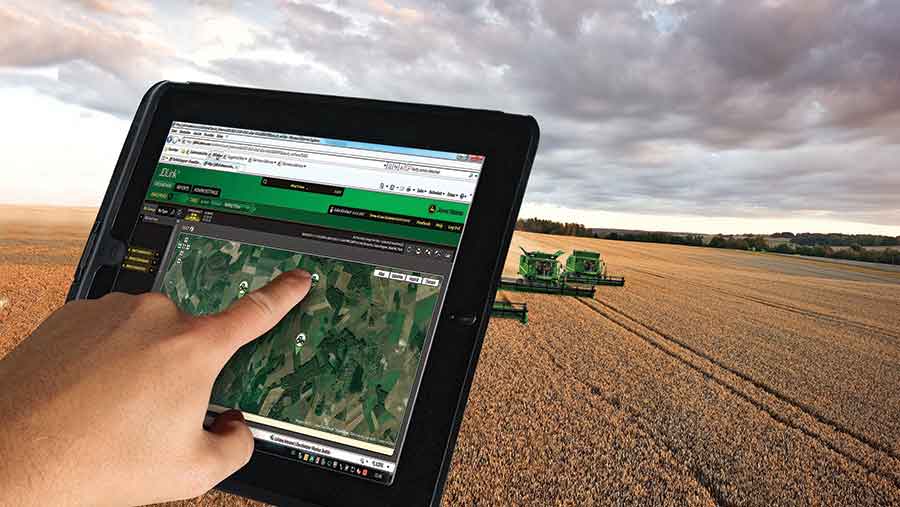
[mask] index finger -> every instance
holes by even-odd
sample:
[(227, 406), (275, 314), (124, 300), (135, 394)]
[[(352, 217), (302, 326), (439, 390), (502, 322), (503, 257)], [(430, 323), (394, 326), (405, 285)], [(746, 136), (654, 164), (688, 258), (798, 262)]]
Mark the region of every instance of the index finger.
[(264, 286), (247, 294), (233, 303), (225, 310), (217, 314), (209, 316), (205, 324), (227, 348), (233, 352), (271, 329), (293, 308), (306, 296), (311, 287), (311, 274), (302, 270), (294, 270), (283, 273)]

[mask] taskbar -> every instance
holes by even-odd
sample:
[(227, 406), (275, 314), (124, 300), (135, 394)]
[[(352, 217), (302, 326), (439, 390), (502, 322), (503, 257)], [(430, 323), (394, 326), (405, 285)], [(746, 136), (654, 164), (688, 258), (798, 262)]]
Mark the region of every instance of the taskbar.
[[(387, 485), (391, 484), (395, 475), (396, 463), (323, 444), (295, 436), (273, 431), (249, 421), (248, 425), (255, 440), (255, 451), (328, 470)], [(216, 412), (210, 411), (205, 418), (203, 426), (207, 427), (213, 422)]]
[(395, 468), (394, 463), (316, 443), (278, 433), (251, 425), (250, 428), (255, 440), (255, 450), (267, 454), (367, 480), (387, 485), (392, 484)]

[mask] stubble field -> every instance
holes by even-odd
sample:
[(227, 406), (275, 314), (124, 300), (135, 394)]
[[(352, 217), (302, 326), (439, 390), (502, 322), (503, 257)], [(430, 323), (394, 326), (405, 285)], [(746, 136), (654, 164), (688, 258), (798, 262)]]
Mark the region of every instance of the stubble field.
[[(444, 505), (900, 505), (900, 272), (762, 254), (674, 246), (604, 241), (517, 233), (507, 264), (507, 275), (515, 273), (519, 245), (546, 250), (581, 248), (601, 250), (613, 273), (627, 276), (626, 288), (601, 287), (595, 300), (515, 293), (511, 298), (529, 302), (530, 324), (499, 320), (491, 321), (447, 486)], [(57, 214), (6, 214), (0, 225), (0, 353), (1, 357), (61, 303), (93, 213), (83, 210), (60, 221)], [(256, 505), (219, 492), (180, 505)]]

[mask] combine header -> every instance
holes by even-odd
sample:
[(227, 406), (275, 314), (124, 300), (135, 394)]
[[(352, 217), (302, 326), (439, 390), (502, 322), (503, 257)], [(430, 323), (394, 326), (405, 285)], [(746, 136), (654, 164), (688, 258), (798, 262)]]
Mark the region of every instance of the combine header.
[(612, 286), (625, 286), (625, 281), (624, 277), (614, 276), (607, 275), (606, 266), (599, 252), (595, 252), (578, 250), (574, 250), (571, 255), (567, 258), (565, 270), (562, 276), (563, 280), (570, 283), (584, 283), (593, 285)]
[(594, 297), (595, 289), (593, 285), (586, 285), (581, 282), (565, 281), (561, 273), (559, 258), (564, 252), (560, 251), (553, 253), (548, 253), (536, 251), (531, 252), (521, 249), (523, 253), (520, 257), (518, 273), (522, 278), (502, 278), (500, 285), (501, 290), (587, 297)]
[(523, 324), (528, 324), (528, 314), (527, 303), (520, 303), (508, 301), (501, 301), (497, 300), (494, 304), (491, 311), (491, 316), (493, 317), (514, 319), (518, 320)]

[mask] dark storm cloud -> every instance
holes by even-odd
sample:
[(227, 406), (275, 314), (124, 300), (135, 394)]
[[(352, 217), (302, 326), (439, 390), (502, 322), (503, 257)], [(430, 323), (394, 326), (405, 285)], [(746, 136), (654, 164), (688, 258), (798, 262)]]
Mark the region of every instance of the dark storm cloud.
[(778, 117), (776, 108), (791, 113), (791, 101), (819, 101), (825, 108), (823, 124), (827, 126), (864, 126), (896, 113), (900, 104), (900, 76), (896, 62), (897, 51), (900, 47), (900, 5), (896, 2), (847, 2), (836, 0), (810, 0), (802, 2), (786, 2), (779, 8), (768, 8), (754, 2), (736, 2), (727, 9), (722, 6), (693, 12), (684, 23), (684, 34), (677, 38), (682, 47), (694, 48), (721, 73), (725, 81), (719, 85), (737, 85), (757, 91), (764, 100), (754, 101), (765, 114), (759, 118), (778, 118), (778, 126), (786, 130), (806, 127), (789, 114)]
[[(258, 58), (254, 52), (195, 65), (229, 82), (279, 88), (492, 108), (533, 114), (542, 122), (542, 144), (526, 202), (558, 204), (579, 208), (650, 213), (782, 217), (804, 214), (890, 225), (900, 224), (900, 174), (895, 165), (900, 156), (900, 29), (900, 2), (885, 0), (650, 1), (550, 1), (489, 0), (388, 2), (386, 0), (328, 2), (281, 1), (275, 24), (257, 36), (256, 50), (290, 52), (289, 59)], [(12, 68), (54, 64), (65, 70), (56, 84), (44, 78), (33, 85), (71, 101), (127, 115), (136, 91), (157, 78), (152, 62), (164, 61), (159, 50), (110, 27), (93, 27), (100, 37), (87, 37), (67, 23), (54, 27), (54, 16), (26, 21), (27, 30), (14, 27), (15, 9), (0, 10), (0, 29), (12, 28), (12, 42), (0, 43), (0, 64)], [(144, 60), (144, 66), (122, 66), (128, 54)], [(105, 93), (84, 93), (87, 84)]]

